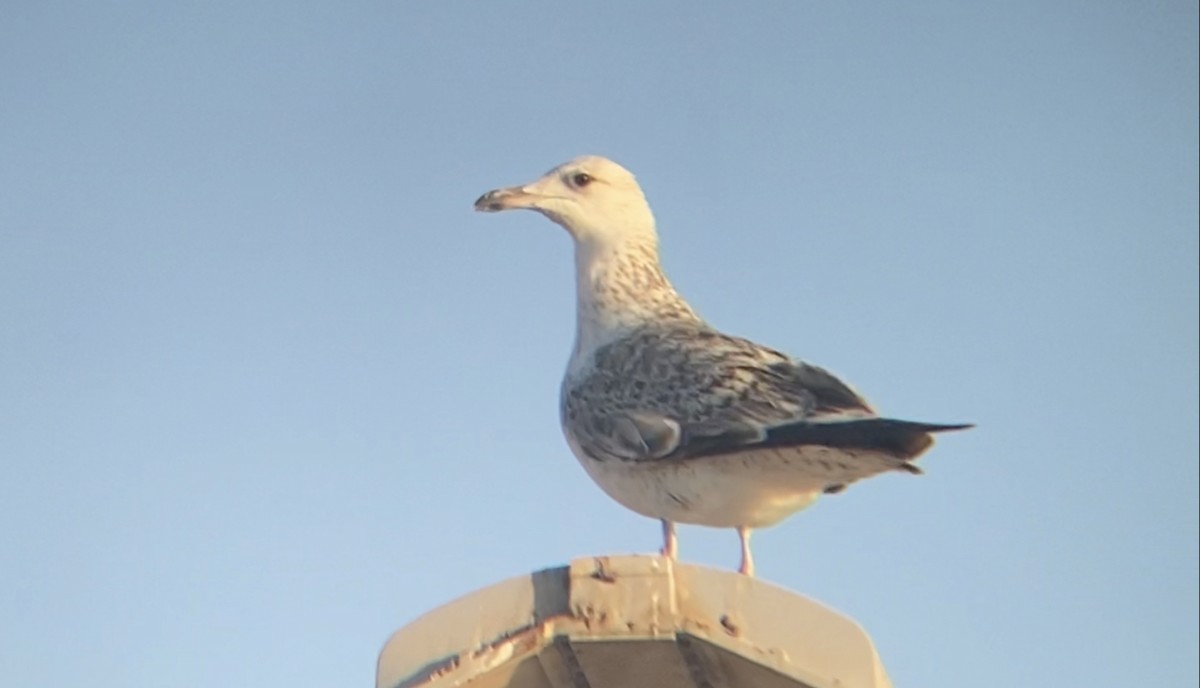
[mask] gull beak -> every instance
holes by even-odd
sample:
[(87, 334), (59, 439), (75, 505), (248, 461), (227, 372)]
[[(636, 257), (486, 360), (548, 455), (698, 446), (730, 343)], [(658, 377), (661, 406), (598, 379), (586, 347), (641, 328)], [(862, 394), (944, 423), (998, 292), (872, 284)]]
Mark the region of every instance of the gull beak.
[(522, 187), (512, 187), (493, 190), (482, 195), (475, 201), (474, 210), (482, 212), (497, 212), (505, 210), (533, 208), (541, 196), (531, 191), (526, 185)]

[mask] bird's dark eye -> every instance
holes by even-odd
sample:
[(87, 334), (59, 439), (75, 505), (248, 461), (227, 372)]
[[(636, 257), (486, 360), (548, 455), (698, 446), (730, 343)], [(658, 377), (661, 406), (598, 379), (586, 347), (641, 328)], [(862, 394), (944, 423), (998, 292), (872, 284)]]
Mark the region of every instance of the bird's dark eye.
[(571, 179), (574, 186), (581, 188), (585, 187), (593, 181), (593, 179), (590, 175), (581, 172), (573, 175)]

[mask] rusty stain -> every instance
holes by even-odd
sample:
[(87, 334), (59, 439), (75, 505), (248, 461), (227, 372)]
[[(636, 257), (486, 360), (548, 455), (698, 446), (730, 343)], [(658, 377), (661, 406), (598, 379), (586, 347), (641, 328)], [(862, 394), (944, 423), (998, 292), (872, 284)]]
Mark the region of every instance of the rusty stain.
[(493, 652), (506, 645), (511, 646), (515, 653), (524, 653), (535, 649), (539, 646), (544, 624), (525, 627), (503, 635), (486, 644), (482, 645), (471, 652), (471, 658), (475, 659)]
[(607, 558), (603, 557), (597, 557), (594, 559), (595, 569), (591, 575), (592, 578), (605, 583), (615, 583), (617, 579), (616, 575), (610, 572), (607, 568)]
[(505, 646), (511, 646), (514, 656), (537, 650), (547, 625), (560, 617), (551, 617), (539, 624), (528, 625), (500, 635), (471, 649), (448, 658), (437, 666), (428, 670), (421, 678), (411, 677), (401, 686), (415, 686), (442, 677), (455, 671), (462, 667), (464, 659), (473, 661), (498, 651)]

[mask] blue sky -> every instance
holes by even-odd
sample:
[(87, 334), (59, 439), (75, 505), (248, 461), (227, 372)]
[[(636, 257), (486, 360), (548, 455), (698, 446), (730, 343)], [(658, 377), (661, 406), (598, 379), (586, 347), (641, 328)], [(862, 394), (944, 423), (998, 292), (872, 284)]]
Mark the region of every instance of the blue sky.
[[(597, 553), (651, 552), (659, 526), (608, 501), (573, 460), (557, 428), (557, 388), (573, 335), (573, 267), (566, 233), (533, 214), (474, 215), (470, 204), (483, 190), (528, 180), (576, 154), (606, 154), (636, 172), (658, 216), (665, 264), (676, 285), (714, 325), (790, 352), (841, 374), (890, 416), (980, 425), (938, 444), (919, 479), (896, 474), (866, 482), (754, 537), (760, 576), (853, 615), (872, 635), (896, 686), (1195, 685), (1198, 679), (1197, 5), (1184, 2), (945, 2), (910, 3), (468, 3), (102, 3), (10, 2), (0, 6), (0, 639), (0, 671), (9, 685), (160, 686), (370, 685), (377, 651), (391, 631), (440, 603), (507, 577)], [(683, 527), (681, 557), (707, 566), (737, 567), (735, 533)]]

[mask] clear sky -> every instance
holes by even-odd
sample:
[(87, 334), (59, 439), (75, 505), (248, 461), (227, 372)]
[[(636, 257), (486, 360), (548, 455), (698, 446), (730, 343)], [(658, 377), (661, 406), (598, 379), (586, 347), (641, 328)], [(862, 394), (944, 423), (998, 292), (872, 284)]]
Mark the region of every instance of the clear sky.
[[(425, 611), (492, 582), (587, 555), (654, 551), (659, 526), (610, 502), (572, 459), (557, 426), (558, 383), (573, 339), (573, 263), (566, 233), (534, 214), (475, 215), (470, 204), (484, 190), (529, 180), (576, 154), (605, 154), (636, 172), (658, 216), (666, 267), (676, 285), (711, 323), (832, 369), (891, 416), (980, 425), (944, 440), (922, 462), (926, 476), (887, 475), (856, 486), (754, 537), (760, 576), (852, 615), (871, 633), (896, 686), (1197, 685), (1198, 222), (1197, 3), (1186, 1), (763, 3), (346, 2), (2, 3), (0, 8), (0, 676), (7, 686), (369, 686), (377, 653), (389, 633)], [(733, 569), (739, 556), (734, 532), (682, 527), (683, 559)]]

